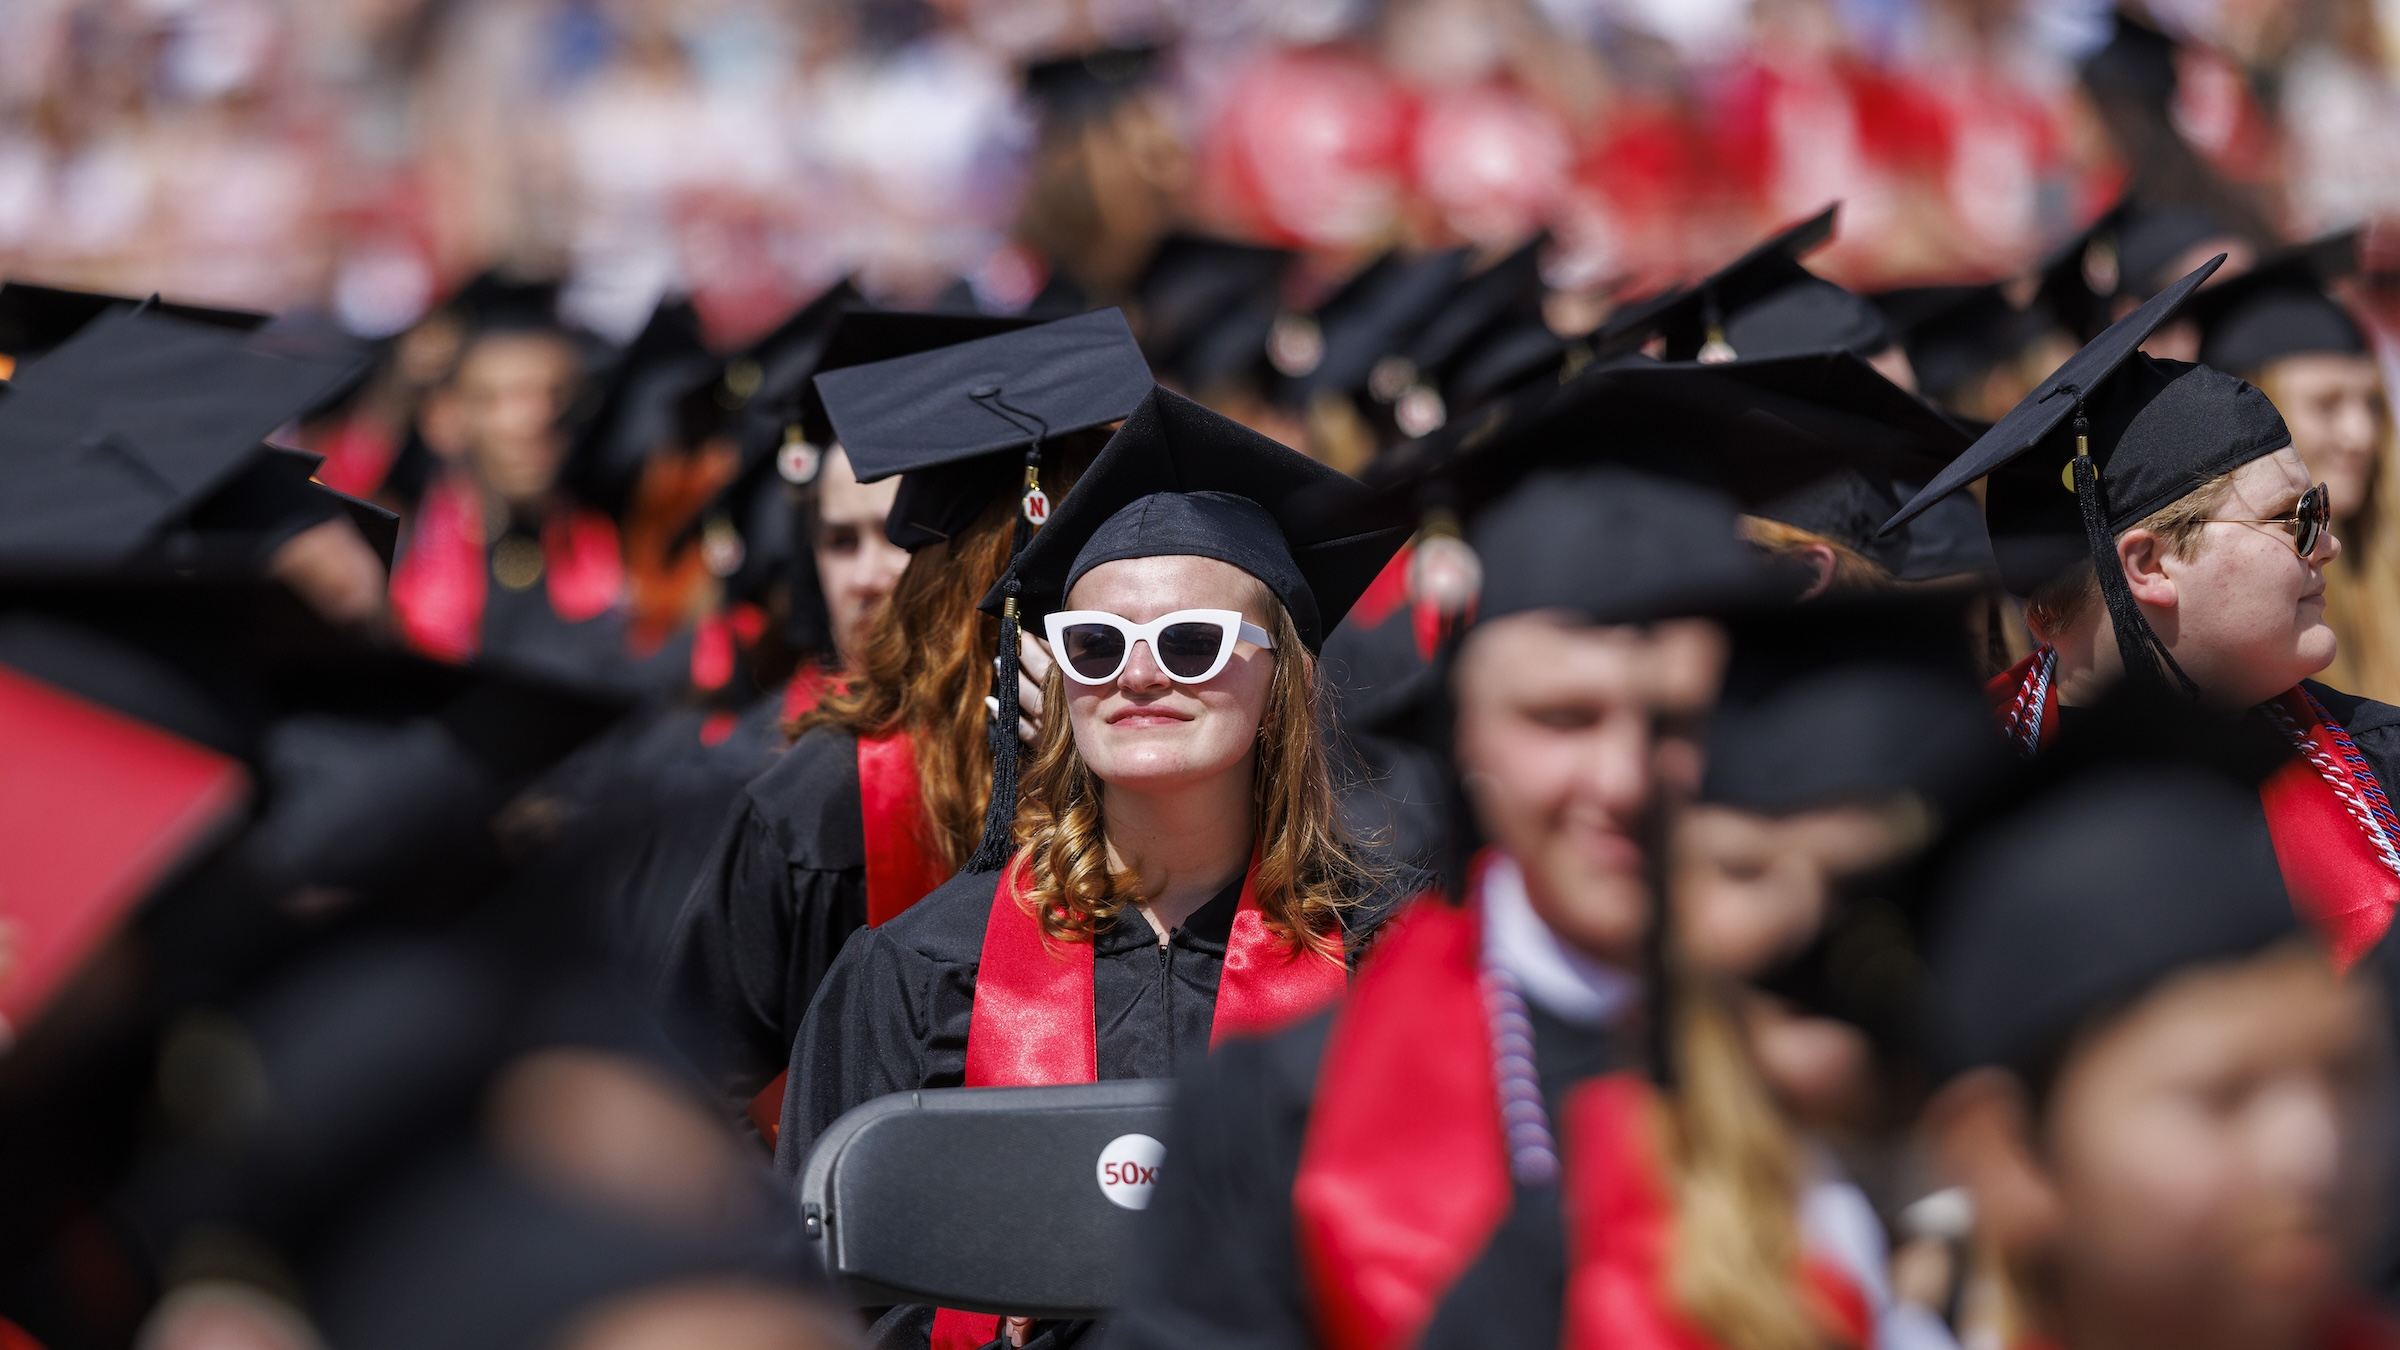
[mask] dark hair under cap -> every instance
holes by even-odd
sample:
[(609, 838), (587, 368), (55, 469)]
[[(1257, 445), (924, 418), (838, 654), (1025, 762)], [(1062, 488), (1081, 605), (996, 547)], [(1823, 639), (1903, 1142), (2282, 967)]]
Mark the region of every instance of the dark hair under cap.
[(1930, 952), (1932, 1060), (1939, 1078), (1989, 1064), (2036, 1075), (2043, 1060), (2094, 1017), (2129, 1003), (2181, 969), (2250, 957), (2298, 929), (2253, 790), (2211, 773), (2150, 763), (2101, 770), (2037, 800), (1967, 845), (1947, 871)]
[(1227, 492), (1156, 492), (1128, 504), (1109, 517), (1076, 554), (1064, 586), (1068, 593), (1087, 572), (1107, 562), (1161, 556), (1196, 556), (1214, 559), (1241, 569), (1264, 584), (1291, 615), (1296, 628), (1305, 635), (1323, 632), (1316, 600), (1272, 514), (1255, 501)]

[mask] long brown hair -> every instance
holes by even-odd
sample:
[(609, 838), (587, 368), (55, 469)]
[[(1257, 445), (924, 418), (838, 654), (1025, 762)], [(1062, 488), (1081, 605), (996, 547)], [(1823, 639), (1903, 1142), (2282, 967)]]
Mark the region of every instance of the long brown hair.
[[(1333, 792), (1317, 711), (1316, 667), (1286, 609), (1270, 597), (1274, 663), (1253, 762), (1253, 836), (1260, 841), (1256, 894), (1268, 926), (1287, 941), (1338, 961), (1342, 955), (1341, 913), (1372, 884), (1372, 874), (1344, 831)], [(1110, 868), (1099, 780), (1079, 754), (1066, 711), (1070, 695), (1063, 674), (1054, 666), (1045, 683), (1043, 740), (1022, 782), (1015, 834), (1034, 884), (1026, 899), (1047, 938), (1057, 941), (1090, 941), (1096, 929), (1141, 896), (1138, 876)]]
[[(904, 731), (911, 735), (920, 796), (933, 837), (924, 841), (954, 870), (964, 865), (982, 836), (993, 772), (985, 698), (991, 694), (1000, 623), (976, 608), (1007, 567), (1019, 505), (1013, 492), (994, 497), (967, 528), (945, 542), (918, 549), (874, 617), (853, 659), (846, 687), (785, 727), (791, 740), (822, 726), (866, 739)], [(1108, 437), (1105, 429), (1057, 438), (1045, 447), (1042, 485), (1054, 500), (1068, 492)]]

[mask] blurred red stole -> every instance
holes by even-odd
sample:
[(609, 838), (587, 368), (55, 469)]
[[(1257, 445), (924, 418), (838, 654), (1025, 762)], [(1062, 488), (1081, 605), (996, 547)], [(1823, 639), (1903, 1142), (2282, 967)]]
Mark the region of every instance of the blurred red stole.
[[(1293, 1191), (1295, 1227), (1321, 1344), (1333, 1350), (1399, 1350), (1420, 1338), (1448, 1291), (1479, 1257), (1515, 1202), (1481, 973), (1481, 908), (1427, 895), (1411, 903), (1365, 963), (1328, 1039)], [(1660, 1155), (1661, 1104), (1646, 1078), (1623, 1071), (1590, 1080), (1568, 1097), (1560, 1137), (1569, 1265), (1562, 1329), (1567, 1347), (1706, 1350), (1713, 1344), (1672, 1306), (1667, 1284), (1674, 1211)], [(1796, 1273), (1833, 1334), (1861, 1347), (1869, 1340), (1871, 1314), (1853, 1282), (1813, 1257)], [(1486, 859), (1472, 868), (1478, 893)]]
[(235, 819), (248, 796), (249, 775), (237, 761), (0, 665), (0, 833), (0, 920), (16, 931), (0, 944), (0, 1046), (28, 1024), (159, 881)]

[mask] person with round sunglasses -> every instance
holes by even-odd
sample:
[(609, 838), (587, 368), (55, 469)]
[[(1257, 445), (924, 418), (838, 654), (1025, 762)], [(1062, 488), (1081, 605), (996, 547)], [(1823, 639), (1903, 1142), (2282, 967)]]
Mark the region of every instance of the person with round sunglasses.
[(2293, 429), (2261, 389), (2205, 364), (2157, 359), (2139, 349), (2197, 293), (2222, 259), (2197, 269), (2086, 345), (1895, 516), (1895, 526), (1976, 478), (1987, 478), (1986, 509), (2005, 581), (2026, 599), (2026, 623), (2041, 646), (1988, 686), (2005, 731), (2028, 756), (2075, 737), (2086, 710), (2119, 684), (2244, 718), (2293, 757), (2259, 788), (2260, 808), (2295, 909), (2319, 928), (2344, 967), (2380, 942), (2400, 901), (2400, 818), (2388, 793), (2400, 779), (2400, 708), (2342, 692), (2312, 679), (2335, 661), (2340, 641), (2327, 620), (2326, 569), (2344, 550), (2331, 525), (2334, 495), (2295, 447)]
[[(1018, 785), (1010, 855), (992, 871), (965, 870), (891, 922), (855, 933), (826, 976), (793, 1050), (777, 1167), (796, 1174), (813, 1140), (848, 1109), (894, 1091), (957, 1086), (1042, 1085), (1174, 1076), (1193, 1069), (1225, 1038), (1263, 1032), (1332, 1002), (1346, 990), (1348, 962), (1382, 913), (1417, 880), (1374, 868), (1341, 826), (1319, 715), (1317, 656), (1324, 638), (1404, 541), (1409, 529), (1364, 520), (1373, 498), (1352, 480), (1169, 391), (1155, 389), (1113, 438), (988, 602), (1048, 637), (1055, 658), (1045, 683), (1042, 734)], [(980, 1347), (1002, 1332), (993, 1316), (916, 1307), (893, 1310), (876, 1343)], [(1016, 1325), (1010, 1336), (1073, 1340), (1079, 1327)]]

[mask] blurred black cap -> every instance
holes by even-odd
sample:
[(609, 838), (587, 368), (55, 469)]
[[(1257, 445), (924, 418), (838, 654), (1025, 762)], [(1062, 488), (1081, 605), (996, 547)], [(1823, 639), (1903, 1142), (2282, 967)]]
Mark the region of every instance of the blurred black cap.
[(2326, 290), (2329, 284), (2357, 270), (2357, 231), (2346, 231), (2302, 245), (2192, 297), (2188, 311), (2201, 327), (2200, 362), (2222, 371), (2248, 377), (2283, 357), (2306, 353), (2370, 355), (2372, 350), (2354, 317)]
[(2182, 969), (2244, 959), (2297, 933), (2297, 925), (2253, 787), (2189, 766), (2131, 764), (2102, 768), (2057, 786), (1978, 834), (1948, 867), (1930, 947), (1932, 1059), (1943, 1078), (1988, 1064), (2036, 1076), (2092, 1018), (2122, 1008)]
[(629, 505), (647, 460), (663, 447), (688, 444), (706, 428), (690, 426), (684, 418), (690, 388), (718, 375), (723, 363), (711, 355), (704, 341), (698, 312), (686, 298), (662, 297), (641, 331), (596, 382), (596, 403), (582, 418), (560, 476), (560, 483), (582, 500), (613, 515), (622, 515)]
[(1447, 301), (1470, 259), (1470, 250), (1456, 248), (1413, 254), (1386, 252), (1345, 282), (1311, 314), (1279, 313), (1269, 337), (1269, 361), (1283, 378), (1271, 386), (1272, 397), (1287, 406), (1304, 407), (1320, 392), (1365, 394), (1377, 363), (1404, 350)]
[(350, 365), (302, 360), (264, 352), (232, 333), (151, 313), (127, 313), (98, 320), (17, 380), (0, 406), (0, 447), (15, 467), (15, 488), (0, 506), (0, 558), (10, 567), (89, 569), (120, 565), (166, 537), (179, 522), (268, 453), (261, 439), (351, 377)]
[(1610, 317), (1596, 335), (1596, 351), (1605, 356), (1637, 350), (1655, 336), (1665, 341), (1664, 358), (1679, 361), (1773, 356), (1841, 349), (1869, 357), (1891, 344), (1890, 332), (1870, 303), (1810, 273), (1798, 260), (1831, 239), (1839, 213), (1838, 203), (1808, 219), (1785, 228), (1699, 282), (1626, 307)]
[(1156, 374), (1199, 396), (1229, 382), (1255, 376), (1265, 368), (1267, 340), (1280, 307), (1283, 278), (1294, 256), (1291, 251), (1187, 234), (1174, 234), (1162, 241), (1133, 288), (1139, 301), (1141, 344)]

